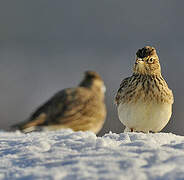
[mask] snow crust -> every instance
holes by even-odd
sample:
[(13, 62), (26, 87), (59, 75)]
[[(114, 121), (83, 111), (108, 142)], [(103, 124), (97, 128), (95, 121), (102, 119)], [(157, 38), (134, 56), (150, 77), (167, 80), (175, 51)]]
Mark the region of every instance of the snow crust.
[(111, 133), (107, 134), (102, 137), (96, 137), (96, 135), (90, 132), (74, 132), (70, 130), (62, 130), (64, 131), (46, 132), (35, 132), (27, 134), (23, 134), (19, 132), (14, 133), (4, 132), (0, 132), (0, 179), (7, 180), (19, 179), (20, 180), (24, 179), (28, 180), (35, 179), (41, 179), (48, 180), (53, 179), (76, 180), (89, 180), (97, 179), (104, 180), (130, 180), (143, 180), (147, 179), (152, 180), (161, 180), (184, 179), (184, 137), (175, 135), (170, 133), (147, 134), (139, 133), (123, 133), (119, 134)]

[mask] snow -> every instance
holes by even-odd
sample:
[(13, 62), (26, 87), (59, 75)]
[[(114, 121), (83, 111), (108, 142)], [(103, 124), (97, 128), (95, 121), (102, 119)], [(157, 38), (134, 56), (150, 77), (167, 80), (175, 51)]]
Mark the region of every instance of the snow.
[(12, 179), (25, 180), (38, 179), (51, 180), (49, 179), (80, 180), (91, 180), (95, 179), (106, 180), (130, 180), (142, 180), (146, 179), (153, 180), (161, 180), (184, 179), (184, 137), (175, 135), (170, 133), (145, 134), (141, 133), (123, 133), (119, 134), (111, 133), (107, 134), (102, 137), (98, 137), (94, 134), (90, 132), (74, 132), (71, 130), (62, 130), (64, 131), (40, 132), (35, 132), (27, 134), (23, 134), (19, 132), (12, 133), (8, 132), (0, 132), (0, 179), (7, 180)]

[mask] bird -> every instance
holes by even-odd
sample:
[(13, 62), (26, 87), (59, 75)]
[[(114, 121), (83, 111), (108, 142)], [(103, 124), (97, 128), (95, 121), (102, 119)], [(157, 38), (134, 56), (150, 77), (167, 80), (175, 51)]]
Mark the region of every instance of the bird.
[(120, 121), (124, 124), (125, 128), (124, 132), (140, 132), (147, 133), (151, 132), (155, 133), (159, 132), (166, 126), (170, 119), (172, 112), (172, 105), (174, 101), (172, 90), (168, 86), (161, 73), (161, 68), (158, 55), (155, 48), (150, 46), (146, 46), (136, 51), (136, 60), (133, 68), (133, 72), (132, 76), (123, 79), (117, 92), (115, 96), (115, 103), (117, 106), (118, 115)]
[(105, 94), (105, 87), (104, 82), (98, 73), (94, 71), (86, 71), (83, 79), (77, 87), (64, 89), (58, 92), (45, 103), (38, 108), (27, 120), (12, 126), (12, 129), (21, 131), (27, 133), (34, 131), (51, 130), (66, 129), (70, 128), (74, 131), (91, 131), (97, 134), (101, 129), (105, 121), (106, 115), (106, 107), (104, 102)]

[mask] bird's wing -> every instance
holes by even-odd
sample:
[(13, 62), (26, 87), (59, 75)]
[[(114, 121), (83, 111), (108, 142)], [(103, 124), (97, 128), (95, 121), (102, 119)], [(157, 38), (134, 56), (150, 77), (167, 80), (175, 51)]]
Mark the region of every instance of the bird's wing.
[(132, 77), (128, 77), (124, 79), (123, 79), (120, 85), (120, 87), (117, 92), (115, 98), (115, 102), (118, 106), (119, 105), (122, 97), (122, 95), (125, 89), (128, 85), (131, 78)]
[(52, 105), (49, 110), (48, 116), (49, 116), (47, 123), (50, 124), (54, 123), (53, 122), (57, 124), (58, 123), (64, 123), (70, 119), (77, 119), (78, 116), (81, 116), (91, 103), (90, 103), (91, 101), (94, 97), (93, 93), (89, 90), (85, 88), (80, 87), (80, 88), (73, 89), (69, 89), (67, 93), (66, 91), (64, 97), (61, 102), (57, 97), (56, 100)]
[(55, 125), (62, 124), (63, 127), (64, 125), (65, 124), (72, 123), (72, 121), (77, 121), (75, 120), (80, 119), (81, 116), (86, 113), (85, 110), (88, 109), (89, 103), (93, 97), (93, 95), (90, 90), (80, 87), (78, 88), (72, 88), (63, 90), (59, 92), (43, 105), (34, 112), (27, 122), (24, 122), (20, 124), (18, 124), (18, 129), (24, 129), (29, 128), (33, 126), (40, 126)]

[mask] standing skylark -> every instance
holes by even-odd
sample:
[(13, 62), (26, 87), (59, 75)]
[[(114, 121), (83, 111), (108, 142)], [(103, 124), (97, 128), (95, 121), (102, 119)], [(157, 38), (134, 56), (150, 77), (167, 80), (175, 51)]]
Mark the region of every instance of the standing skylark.
[(138, 50), (136, 54), (136, 61), (133, 70), (133, 76), (126, 78), (121, 82), (120, 87), (116, 95), (115, 99), (117, 106), (119, 118), (122, 123), (126, 126), (125, 132), (129, 131), (134, 132), (132, 131), (143, 132), (148, 133), (149, 131), (154, 132), (158, 132), (162, 130), (166, 125), (171, 117), (172, 111), (172, 105), (174, 100), (172, 92), (168, 87), (166, 82), (163, 78), (161, 74), (161, 69), (159, 61), (155, 48), (148, 46)]
[(56, 94), (49, 100), (43, 105), (36, 110), (30, 117), (27, 121), (14, 125), (12, 129), (18, 129), (24, 132), (28, 132), (45, 129), (48, 130), (53, 130), (70, 128), (76, 131), (91, 131), (97, 134), (101, 129), (104, 123), (106, 116), (106, 108), (104, 103), (104, 99), (105, 87), (104, 83), (100, 76), (96, 72), (90, 71), (86, 71), (85, 76), (83, 80), (78, 87), (74, 88), (70, 88), (62, 90)]

